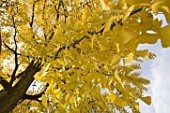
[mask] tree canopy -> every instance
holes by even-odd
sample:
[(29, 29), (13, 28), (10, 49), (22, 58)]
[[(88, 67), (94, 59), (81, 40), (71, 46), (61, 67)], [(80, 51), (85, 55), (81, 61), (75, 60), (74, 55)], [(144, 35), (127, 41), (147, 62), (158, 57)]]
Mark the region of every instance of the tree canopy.
[[(154, 44), (161, 39), (162, 47), (166, 48), (170, 46), (170, 25), (161, 28), (162, 21), (155, 18), (160, 12), (165, 15), (168, 24), (170, 21), (170, 6), (167, 0), (0, 0), (0, 58), (1, 62), (0, 67), (0, 109), (1, 113), (6, 113), (10, 112), (19, 113), (27, 113), (31, 112), (38, 113), (42, 112), (46, 113), (73, 113), (77, 112), (84, 113), (96, 113), (100, 112), (109, 113), (116, 112), (127, 113), (129, 110), (135, 113), (140, 112), (138, 99), (150, 105), (151, 101), (151, 97), (143, 94), (147, 90), (146, 86), (151, 82), (140, 76), (140, 65), (143, 60), (153, 59), (156, 55), (146, 50), (139, 50), (138, 47), (141, 44)], [(34, 80), (39, 81), (39, 86), (36, 91), (28, 90)]]

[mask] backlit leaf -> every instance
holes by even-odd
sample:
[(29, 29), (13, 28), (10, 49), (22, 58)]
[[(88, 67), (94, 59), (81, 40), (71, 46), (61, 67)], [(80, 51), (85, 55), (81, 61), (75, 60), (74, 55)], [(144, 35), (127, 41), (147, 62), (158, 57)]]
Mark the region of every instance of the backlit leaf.
[(43, 94), (41, 98), (42, 102), (42, 104), (46, 109), (47, 107), (47, 102), (48, 98)]
[(162, 47), (166, 48), (169, 47), (170, 47), (170, 31), (169, 33), (170, 29), (170, 25), (168, 25), (160, 29), (160, 33), (161, 37)]
[(151, 104), (151, 97), (149, 96), (145, 96), (147, 97), (140, 97), (140, 99), (144, 102), (149, 105)]

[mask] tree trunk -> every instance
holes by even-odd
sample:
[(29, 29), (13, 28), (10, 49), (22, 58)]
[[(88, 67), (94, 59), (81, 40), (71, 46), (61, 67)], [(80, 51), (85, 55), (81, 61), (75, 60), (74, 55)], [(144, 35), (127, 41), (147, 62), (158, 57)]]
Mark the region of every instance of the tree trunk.
[(24, 96), (25, 95), (27, 90), (33, 81), (34, 79), (34, 75), (41, 69), (40, 62), (37, 62), (35, 63), (32, 61), (23, 73), (20, 79), (16, 84), (16, 85), (12, 87), (8, 90), (4, 90), (0, 92), (0, 113), (9, 113), (17, 104)]

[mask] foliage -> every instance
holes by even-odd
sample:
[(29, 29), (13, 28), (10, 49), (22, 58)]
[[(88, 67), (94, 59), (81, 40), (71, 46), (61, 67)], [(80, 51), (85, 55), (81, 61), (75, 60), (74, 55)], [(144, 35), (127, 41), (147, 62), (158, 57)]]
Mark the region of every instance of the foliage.
[[(145, 86), (151, 82), (144, 78), (140, 77), (140, 73), (136, 70), (140, 69), (140, 64), (143, 59), (152, 59), (156, 56), (146, 50), (138, 50), (137, 47), (141, 44), (155, 44), (159, 38), (160, 39), (163, 47), (170, 47), (170, 32), (169, 34), (170, 26), (168, 25), (162, 28), (162, 21), (153, 18), (160, 12), (164, 14), (169, 24), (170, 20), (170, 16), (168, 0), (94, 0), (23, 0), (0, 1), (0, 18), (1, 24), (0, 34), (1, 44), (0, 48), (1, 60), (0, 81), (4, 80), (14, 86), (20, 80), (21, 74), (27, 67), (31, 61), (41, 61), (42, 70), (34, 75), (35, 79), (42, 82), (42, 88), (45, 84), (49, 84), (46, 90), (41, 94), (41, 98), (29, 98), (29, 100), (23, 100), (14, 110), (14, 112), (40, 112), (76, 112), (114, 112), (119, 111), (123, 113), (127, 113), (127, 107), (136, 113), (140, 111), (138, 100), (139, 99), (149, 105), (151, 102), (151, 97), (143, 95), (143, 92), (147, 90)], [(1, 89), (7, 88), (7, 86), (0, 82), (3, 87)], [(29, 105), (33, 105), (30, 109)], [(22, 111), (20, 106), (23, 106)], [(39, 92), (43, 91), (41, 88)]]

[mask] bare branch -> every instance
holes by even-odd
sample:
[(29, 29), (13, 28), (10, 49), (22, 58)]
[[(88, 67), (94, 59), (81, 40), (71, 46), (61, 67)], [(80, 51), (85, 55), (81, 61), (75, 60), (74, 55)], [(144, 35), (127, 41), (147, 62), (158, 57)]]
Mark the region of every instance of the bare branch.
[(29, 24), (32, 29), (33, 27), (34, 19), (35, 15), (34, 12), (35, 14), (35, 0), (32, 6), (32, 11), (31, 22)]
[(15, 55), (15, 50), (14, 50), (8, 46), (4, 41), (3, 43), (7, 49), (8, 49), (14, 53)]
[(18, 69), (19, 66), (18, 61), (18, 57), (17, 50), (18, 48), (16, 39), (17, 35), (17, 28), (15, 24), (15, 20), (14, 16), (16, 15), (13, 15), (12, 18), (14, 30), (14, 34), (13, 38), (14, 36), (15, 50), (14, 49), (15, 53), (14, 51), (15, 59), (15, 67), (12, 74), (10, 82), (11, 87), (12, 85), (13, 81), (14, 83), (16, 73)]
[(11, 88), (9, 82), (7, 82), (4, 78), (0, 76), (0, 84), (5, 88), (3, 89), (9, 90), (7, 89)]
[(26, 95), (28, 94), (24, 95), (23, 100), (27, 99), (30, 100), (35, 100), (39, 102), (40, 102), (42, 101), (38, 99), (42, 96), (43, 93), (44, 95), (44, 92), (39, 93), (41, 94), (31, 95)]

